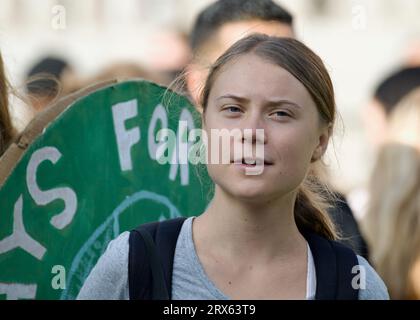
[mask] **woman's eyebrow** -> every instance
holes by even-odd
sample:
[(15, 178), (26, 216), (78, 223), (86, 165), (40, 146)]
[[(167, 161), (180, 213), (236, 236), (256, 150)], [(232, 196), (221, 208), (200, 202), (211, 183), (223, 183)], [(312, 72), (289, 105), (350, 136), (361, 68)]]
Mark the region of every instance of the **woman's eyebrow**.
[(227, 95), (223, 95), (217, 98), (216, 100), (228, 99), (232, 99), (237, 101), (245, 103), (250, 101), (248, 99), (244, 97), (239, 96), (231, 94), (225, 94)]
[[(264, 105), (269, 108), (270, 107), (275, 107), (283, 105), (290, 105), (297, 108), (301, 108), (301, 106), (296, 103), (286, 99), (276, 99), (278, 100), (273, 100), (267, 101)], [(247, 98), (243, 97), (232, 94), (225, 94), (215, 99), (217, 100), (228, 99), (232, 99), (242, 103), (248, 103), (251, 101)]]
[(278, 106), (285, 105), (285, 104), (290, 105), (294, 107), (301, 108), (301, 106), (296, 103), (286, 99), (280, 99), (278, 100), (273, 100), (266, 102), (265, 106), (268, 107), (274, 107)]

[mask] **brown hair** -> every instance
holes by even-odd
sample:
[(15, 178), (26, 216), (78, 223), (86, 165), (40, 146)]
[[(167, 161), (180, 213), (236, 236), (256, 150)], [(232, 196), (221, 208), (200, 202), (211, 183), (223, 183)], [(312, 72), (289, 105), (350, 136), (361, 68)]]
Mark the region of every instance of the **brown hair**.
[[(239, 56), (252, 53), (266, 60), (283, 68), (289, 72), (303, 84), (308, 91), (317, 107), (321, 119), (325, 125), (333, 126), (336, 114), (333, 85), (328, 73), (321, 59), (305, 45), (295, 39), (274, 37), (260, 34), (254, 34), (238, 41), (232, 46), (212, 65), (201, 95), (201, 106), (205, 115), (210, 92), (214, 82), (221, 69), (228, 63)], [(295, 204), (295, 219), (298, 227), (301, 231), (308, 230), (316, 233), (328, 239), (336, 239), (337, 235), (333, 224), (326, 211), (327, 207), (326, 195), (329, 194), (328, 189), (316, 174), (323, 163), (316, 161), (305, 179), (299, 188)]]
[(5, 77), (3, 62), (2, 58), (0, 53), (0, 156), (4, 152), (9, 145), (14, 135), (14, 129), (11, 122), (9, 110), (8, 105), (8, 91), (9, 85)]

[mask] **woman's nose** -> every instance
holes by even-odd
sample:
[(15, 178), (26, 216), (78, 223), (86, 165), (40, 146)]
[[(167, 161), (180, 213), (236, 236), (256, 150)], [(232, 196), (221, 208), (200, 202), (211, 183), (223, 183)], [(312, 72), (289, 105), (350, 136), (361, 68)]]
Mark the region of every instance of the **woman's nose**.
[(255, 116), (250, 116), (244, 124), (242, 128), (242, 140), (243, 142), (252, 143), (259, 143), (266, 144), (267, 142), (267, 135), (266, 133), (264, 121), (261, 116), (257, 115), (253, 115)]

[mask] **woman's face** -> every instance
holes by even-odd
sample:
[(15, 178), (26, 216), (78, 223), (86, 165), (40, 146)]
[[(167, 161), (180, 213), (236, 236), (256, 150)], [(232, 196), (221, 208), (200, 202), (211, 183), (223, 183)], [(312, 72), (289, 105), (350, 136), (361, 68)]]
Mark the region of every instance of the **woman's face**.
[[(209, 136), (209, 161), (211, 160), (212, 146), (215, 142), (211, 134), (211, 129), (239, 129), (243, 132), (247, 129), (252, 129), (253, 136), (230, 139), (230, 164), (208, 164), (208, 171), (216, 185), (232, 196), (249, 201), (264, 201), (277, 198), (296, 190), (305, 177), (311, 161), (319, 159), (325, 151), (329, 137), (329, 131), (326, 125), (321, 123), (317, 108), (305, 87), (288, 71), (253, 54), (245, 54), (225, 65), (216, 76), (208, 98), (207, 108), (203, 119), (203, 126)], [(253, 175), (247, 174), (248, 166), (235, 162), (242, 162), (235, 158), (233, 145), (236, 141), (242, 146), (252, 146), (254, 160), (261, 156), (255, 147), (258, 142), (263, 146), (265, 163), (261, 174)], [(264, 129), (264, 140), (255, 136), (256, 129)]]

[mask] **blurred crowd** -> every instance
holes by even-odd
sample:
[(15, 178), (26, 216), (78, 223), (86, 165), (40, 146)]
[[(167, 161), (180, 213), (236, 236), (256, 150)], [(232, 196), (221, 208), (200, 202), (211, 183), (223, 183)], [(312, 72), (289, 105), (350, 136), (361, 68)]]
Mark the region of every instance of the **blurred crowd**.
[[(346, 194), (333, 189), (336, 195), (331, 211), (331, 217), (339, 227), (343, 242), (353, 247), (357, 253), (369, 259), (387, 285), (392, 299), (420, 299), (420, 39), (408, 48), (405, 61), (397, 68), (378, 83), (371, 95), (371, 102), (363, 108), (363, 120), (371, 147), (375, 152), (375, 165), (370, 177), (369, 184)], [(35, 62), (26, 72), (24, 92), (17, 93), (18, 98), (30, 107), (26, 117), (32, 117), (53, 105), (60, 98), (97, 83), (113, 79), (143, 78), (167, 86), (179, 79), (183, 80), (183, 92), (200, 111), (199, 96), (210, 65), (231, 45), (242, 36), (256, 32), (285, 37), (295, 37), (294, 18), (287, 9), (269, 0), (219, 0), (203, 9), (196, 18), (189, 35), (179, 34), (161, 41), (171, 41), (171, 46), (178, 48), (180, 53), (176, 63), (168, 63), (165, 69), (155, 70), (151, 67), (139, 63), (123, 61), (111, 64), (91, 76), (80, 76), (67, 57), (48, 55)], [(0, 55), (0, 155), (19, 136), (19, 130), (12, 123), (10, 113), (14, 106), (8, 96), (15, 91), (6, 79), (4, 66)]]

